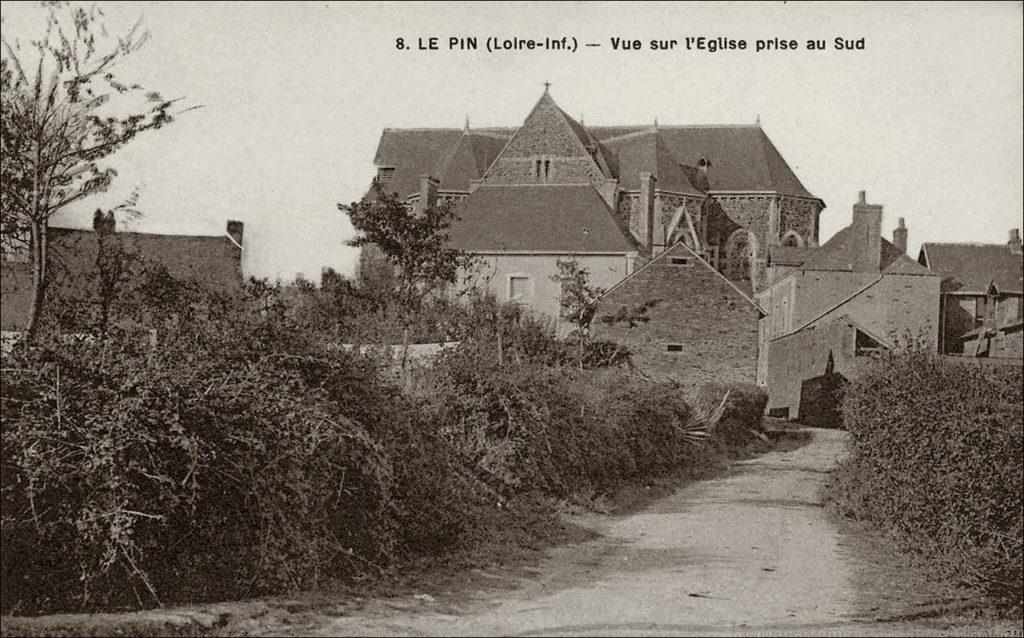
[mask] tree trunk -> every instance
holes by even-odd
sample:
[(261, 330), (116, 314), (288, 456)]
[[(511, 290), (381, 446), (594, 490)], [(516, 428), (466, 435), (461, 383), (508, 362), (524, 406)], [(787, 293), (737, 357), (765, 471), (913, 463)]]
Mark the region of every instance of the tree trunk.
[(31, 298), (26, 327), (26, 339), (31, 342), (36, 340), (48, 279), (48, 250), (47, 243), (48, 239), (47, 224), (45, 220), (43, 222), (31, 221), (31, 239), (32, 275)]

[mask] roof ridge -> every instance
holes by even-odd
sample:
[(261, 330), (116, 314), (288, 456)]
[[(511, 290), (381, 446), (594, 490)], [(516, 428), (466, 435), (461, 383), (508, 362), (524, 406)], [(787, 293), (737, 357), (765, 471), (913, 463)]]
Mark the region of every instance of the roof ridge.
[(671, 251), (676, 247), (680, 247), (686, 251), (728, 284), (757, 310), (764, 315), (768, 314), (757, 302), (745, 293), (730, 280), (717, 270), (694, 250), (680, 240), (668, 247), (660, 253), (649, 260), (641, 266), (606, 290), (604, 292), (598, 300), (602, 299), (627, 281), (646, 269), (657, 261), (668, 256)]

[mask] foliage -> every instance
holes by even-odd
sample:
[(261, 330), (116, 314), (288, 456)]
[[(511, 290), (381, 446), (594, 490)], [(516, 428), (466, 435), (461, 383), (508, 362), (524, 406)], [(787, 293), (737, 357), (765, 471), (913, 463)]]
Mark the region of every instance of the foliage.
[(706, 383), (698, 390), (696, 401), (697, 406), (706, 406), (723, 405), (722, 417), (716, 427), (716, 435), (726, 442), (736, 444), (744, 442), (763, 431), (762, 417), (768, 402), (767, 392), (752, 384), (730, 383)]
[(578, 366), (582, 369), (586, 345), (590, 338), (590, 327), (597, 309), (597, 303), (605, 291), (601, 288), (589, 284), (589, 270), (581, 267), (575, 259), (559, 259), (555, 262), (559, 271), (550, 278), (561, 287), (561, 317), (569, 322), (574, 328), (569, 338), (576, 339), (578, 346)]
[[(116, 66), (143, 46), (149, 35), (136, 23), (128, 32), (116, 38), (108, 36), (102, 21), (102, 11), (95, 5), (88, 10), (63, 3), (47, 3), (47, 28), (41, 38), (31, 40), (25, 47), (4, 37), (0, 73), (2, 112), (0, 119), (0, 143), (3, 159), (0, 163), (0, 228), (7, 248), (19, 243), (29, 246), (33, 265), (32, 300), (27, 325), (28, 336), (34, 339), (48, 283), (49, 257), (46, 224), (52, 216), (76, 202), (107, 189), (116, 175), (115, 169), (102, 163), (144, 131), (161, 128), (173, 121), (172, 110), (179, 100), (169, 99), (138, 84), (127, 84), (115, 77)], [(124, 205), (130, 208), (134, 203), (134, 196)]]
[[(575, 344), (557, 339), (552, 325), (484, 293), (456, 303), (441, 296), (424, 304), (411, 319), (460, 343), (398, 387), (373, 360), (338, 351), (322, 331), (347, 304), (359, 313), (363, 307), (347, 281), (328, 277), (325, 287), (285, 287), (251, 279), (239, 294), (213, 294), (141, 259), (122, 264), (114, 254), (113, 264), (98, 269), (97, 280), (112, 282), (106, 322), (92, 324), (86, 339), (21, 343), (5, 358), (0, 393), (2, 415), (0, 565), (4, 611), (108, 610), (230, 598), (316, 587), (333, 581), (373, 578), (411, 560), (471, 550), (486, 539), (519, 531), (538, 520), (534, 497), (586, 500), (622, 484), (681, 468), (701, 471), (716, 462), (720, 441), (706, 438), (718, 417), (690, 408), (679, 385), (649, 383), (632, 372), (606, 344), (588, 344), (583, 371), (577, 365)], [(352, 319), (372, 324), (365, 313)]]
[(1019, 366), (981, 367), (922, 352), (910, 352), (881, 358), (873, 370), (852, 382), (844, 396), (843, 419), (851, 437), (850, 455), (836, 473), (830, 494), (835, 507), (848, 516), (872, 521), (901, 541), (902, 545), (931, 559), (952, 582), (979, 589), (1001, 603), (1019, 608), (1022, 592), (1022, 371)]
[(469, 267), (471, 262), (469, 256), (448, 246), (448, 231), (457, 218), (453, 207), (446, 203), (415, 210), (404, 202), (397, 194), (388, 192), (375, 184), (374, 196), (348, 205), (338, 204), (338, 208), (348, 216), (359, 236), (349, 244), (362, 247), (373, 245), (395, 269), (396, 299), (407, 309), (416, 309), (425, 295), (456, 282), (460, 270)]

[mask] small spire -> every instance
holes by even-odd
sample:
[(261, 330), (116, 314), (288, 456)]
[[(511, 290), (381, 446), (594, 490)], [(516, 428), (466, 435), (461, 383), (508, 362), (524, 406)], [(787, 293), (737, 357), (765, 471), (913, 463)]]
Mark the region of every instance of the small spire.
[(584, 123), (584, 115), (582, 112), (579, 118), (579, 122), (582, 126)]
[(658, 118), (656, 117), (655, 116), (653, 126), (654, 130), (658, 130)]
[(547, 94), (549, 90), (551, 84), (549, 81), (545, 81), (544, 84), (544, 93)]
[(465, 117), (464, 128), (464, 133), (469, 133), (470, 125), (470, 121), (468, 113), (467, 113)]
[(760, 115), (758, 112), (755, 117), (755, 124), (756, 126), (760, 126)]

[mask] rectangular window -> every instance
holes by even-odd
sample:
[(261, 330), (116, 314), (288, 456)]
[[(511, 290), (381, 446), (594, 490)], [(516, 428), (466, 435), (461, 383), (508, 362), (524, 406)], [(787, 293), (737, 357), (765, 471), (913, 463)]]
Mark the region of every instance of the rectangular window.
[(688, 266), (692, 264), (690, 257), (672, 257), (670, 260), (672, 265)]
[(388, 184), (392, 181), (394, 174), (395, 168), (391, 167), (378, 167), (377, 181), (381, 186)]
[(666, 352), (683, 352), (683, 344), (666, 344)]
[(528, 300), (529, 294), (529, 278), (525, 276), (511, 276), (509, 279), (509, 300), (517, 302), (523, 302)]

